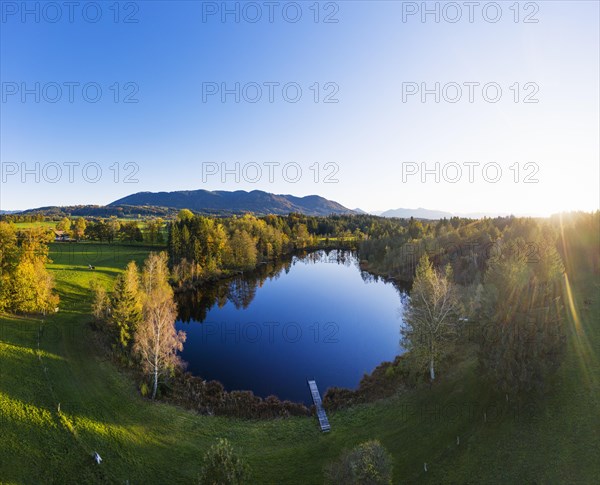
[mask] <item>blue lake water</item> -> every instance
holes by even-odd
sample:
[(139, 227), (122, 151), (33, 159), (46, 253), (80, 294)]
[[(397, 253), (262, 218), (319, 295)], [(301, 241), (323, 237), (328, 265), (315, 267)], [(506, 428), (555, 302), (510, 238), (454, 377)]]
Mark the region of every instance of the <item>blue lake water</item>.
[(187, 332), (187, 340), (181, 355), (190, 372), (203, 378), (222, 382), (227, 390), (250, 390), (262, 398), (272, 394), (284, 399), (309, 403), (310, 397), (306, 383), (307, 378), (315, 378), (323, 396), (327, 388), (333, 386), (356, 388), (362, 376), (371, 372), (381, 361), (390, 360), (403, 351), (399, 344), (401, 319), (400, 314), (402, 292), (393, 285), (360, 270), (356, 256), (353, 252), (332, 250), (328, 252), (319, 251), (303, 256), (296, 256), (283, 262), (262, 265), (258, 271), (225, 281), (216, 282), (179, 297), (180, 317), (176, 328)]

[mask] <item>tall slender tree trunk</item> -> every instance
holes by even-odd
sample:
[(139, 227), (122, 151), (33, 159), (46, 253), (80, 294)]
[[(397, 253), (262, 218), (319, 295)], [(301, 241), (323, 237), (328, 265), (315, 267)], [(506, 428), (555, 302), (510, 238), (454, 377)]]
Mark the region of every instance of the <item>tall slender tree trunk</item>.
[(155, 364), (154, 371), (154, 380), (153, 389), (152, 398), (154, 401), (157, 392), (158, 376), (158, 368)]
[(435, 380), (434, 361), (434, 357), (432, 356), (430, 360), (430, 377), (431, 381), (433, 381)]
[(155, 336), (154, 359), (154, 377), (153, 394), (152, 398), (154, 401), (157, 391), (158, 382), (159, 362), (158, 358), (159, 350), (159, 344), (160, 340), (158, 332), (155, 327)]

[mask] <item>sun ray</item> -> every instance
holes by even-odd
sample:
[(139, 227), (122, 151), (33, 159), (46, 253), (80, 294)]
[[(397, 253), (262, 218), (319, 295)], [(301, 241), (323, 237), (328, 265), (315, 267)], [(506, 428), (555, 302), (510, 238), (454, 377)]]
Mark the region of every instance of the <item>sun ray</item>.
[(573, 295), (573, 291), (566, 271), (564, 274), (564, 289), (568, 321), (571, 323), (571, 331), (573, 339), (572, 347), (577, 354), (583, 377), (587, 380), (590, 386), (598, 386), (598, 375), (590, 370), (598, 367), (595, 361), (596, 357), (585, 330), (585, 326), (579, 314), (576, 301)]

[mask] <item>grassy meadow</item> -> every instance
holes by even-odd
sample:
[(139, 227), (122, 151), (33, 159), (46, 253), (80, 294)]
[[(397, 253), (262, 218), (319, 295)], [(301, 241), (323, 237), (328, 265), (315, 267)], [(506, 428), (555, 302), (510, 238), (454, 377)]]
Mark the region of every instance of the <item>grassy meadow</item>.
[[(51, 245), (50, 266), (61, 298), (60, 311), (43, 319), (0, 315), (0, 484), (131, 483), (195, 483), (204, 450), (219, 437), (227, 437), (248, 461), (256, 484), (320, 484), (324, 465), (338, 456), (342, 450), (371, 438), (378, 438), (394, 457), (394, 483), (594, 483), (600, 475), (600, 392), (598, 387), (600, 344), (600, 289), (595, 278), (583, 269), (570, 277), (575, 315), (571, 320), (568, 356), (559, 371), (551, 391), (541, 399), (512, 404), (493, 394), (477, 380), (475, 348), (466, 348), (464, 358), (434, 386), (331, 414), (332, 433), (320, 434), (315, 418), (304, 418), (264, 421), (248, 421), (219, 417), (200, 416), (186, 410), (142, 398), (132, 380), (105, 357), (90, 326), (90, 283), (95, 279), (110, 288), (113, 279), (132, 258), (140, 264), (151, 249), (143, 246), (82, 243)], [(96, 450), (105, 461), (97, 466), (90, 455)]]

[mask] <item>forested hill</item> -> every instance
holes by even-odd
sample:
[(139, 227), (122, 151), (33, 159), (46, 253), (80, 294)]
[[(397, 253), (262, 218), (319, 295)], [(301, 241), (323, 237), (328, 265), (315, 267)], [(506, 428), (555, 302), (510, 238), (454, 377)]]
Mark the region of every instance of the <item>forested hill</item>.
[(278, 195), (257, 190), (249, 192), (243, 191), (217, 191), (196, 190), (192, 191), (158, 192), (140, 192), (112, 202), (109, 206), (154, 206), (180, 209), (185, 208), (202, 213), (227, 213), (231, 214), (249, 212), (259, 215), (274, 214), (281, 215), (295, 212), (315, 216), (322, 216), (334, 214), (350, 214), (354, 212), (334, 201), (315, 195), (300, 197), (289, 195)]
[[(31, 216), (48, 217), (56, 219), (66, 217), (111, 217), (113, 216), (122, 218), (137, 217), (171, 217), (176, 215), (179, 210), (162, 207), (146, 206), (142, 207), (121, 205), (108, 206), (92, 205), (78, 205), (74, 206), (48, 206), (22, 211), (17, 215), (22, 216)], [(10, 216), (10, 214), (4, 214), (1, 216)]]

